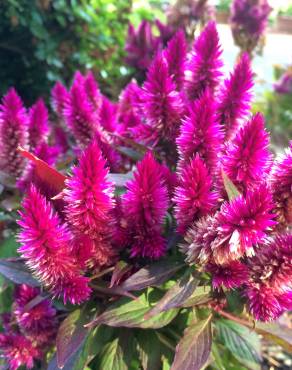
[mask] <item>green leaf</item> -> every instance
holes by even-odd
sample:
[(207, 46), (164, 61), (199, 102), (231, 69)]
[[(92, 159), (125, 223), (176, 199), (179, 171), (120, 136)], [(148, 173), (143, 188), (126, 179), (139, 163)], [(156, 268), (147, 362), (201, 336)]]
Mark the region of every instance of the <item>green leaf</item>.
[(261, 360), (260, 340), (257, 334), (250, 329), (230, 320), (225, 319), (221, 319), (216, 321), (216, 327), (218, 331), (218, 338), (237, 358), (252, 362), (260, 362)]
[(172, 288), (170, 288), (160, 301), (156, 305), (153, 309), (149, 311), (145, 317), (146, 319), (173, 308), (181, 307), (186, 300), (192, 295), (196, 288), (199, 282), (199, 280), (193, 277), (190, 273), (190, 271), (187, 271)]
[(189, 307), (193, 307), (197, 305), (207, 303), (211, 298), (210, 292), (211, 290), (210, 286), (201, 286), (197, 287), (193, 294), (184, 302), (183, 301), (182, 307), (186, 307), (185, 308)]
[(256, 324), (255, 331), (259, 334), (263, 335), (266, 339), (271, 341), (283, 347), (288, 353), (292, 353), (292, 333), (290, 329), (281, 325), (277, 322), (271, 323), (265, 323), (257, 322)]
[(202, 368), (207, 362), (209, 358), (211, 351), (211, 343), (212, 339), (211, 326), (211, 322), (212, 314), (207, 319), (197, 322), (191, 325), (184, 331), (184, 335), (176, 347), (176, 351), (174, 361), (172, 365), (171, 370), (198, 370)]
[(219, 370), (226, 370), (225, 366), (223, 361), (218, 347), (216, 343), (213, 340), (212, 347), (212, 355), (214, 359), (215, 365), (216, 363), (216, 368)]
[(0, 250), (0, 258), (16, 257), (18, 255), (17, 252), (17, 243), (14, 235), (11, 235), (10, 237), (6, 239), (1, 243)]
[(11, 260), (12, 259), (0, 259), (0, 274), (1, 274), (6, 278), (14, 283), (19, 284), (26, 284), (32, 286), (40, 286), (40, 284), (37, 280), (33, 278), (31, 273), (24, 264), (23, 262)]
[(130, 291), (141, 290), (150, 286), (158, 286), (162, 284), (166, 281), (176, 272), (185, 265), (172, 261), (162, 260), (151, 265), (144, 267), (138, 271), (130, 277), (123, 283), (121, 287), (125, 289)]
[(230, 201), (239, 196), (240, 194), (239, 190), (238, 190), (234, 184), (225, 173), (222, 169), (222, 176), (225, 189), (227, 194)]
[(152, 330), (141, 330), (136, 334), (136, 338), (138, 343), (138, 351), (142, 366), (143, 370), (160, 370), (162, 352), (161, 351), (161, 344), (159, 340), (156, 332)]
[(161, 313), (145, 321), (145, 314), (152, 308), (152, 304), (157, 302), (161, 297), (161, 292), (151, 290), (149, 294), (143, 293), (139, 295), (137, 300), (133, 300), (127, 297), (123, 297), (111, 305), (99, 316), (93, 321), (86, 325), (89, 327), (99, 324), (104, 324), (115, 327), (124, 327), (153, 328), (160, 328), (170, 323), (177, 314), (178, 310), (174, 309)]

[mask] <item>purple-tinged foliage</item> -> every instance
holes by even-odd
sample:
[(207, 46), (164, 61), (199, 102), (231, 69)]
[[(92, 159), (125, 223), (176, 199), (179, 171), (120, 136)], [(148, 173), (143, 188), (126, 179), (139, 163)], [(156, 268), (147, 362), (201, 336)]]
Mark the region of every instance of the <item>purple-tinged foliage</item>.
[(241, 119), (245, 117), (250, 110), (252, 94), (251, 91), (253, 87), (253, 74), (251, 68), (250, 60), (248, 54), (244, 53), (235, 68), (233, 73), (231, 73), (230, 78), (225, 80), (220, 92), (218, 99), (220, 103), (217, 108), (218, 112), (219, 122), (224, 125), (227, 138), (230, 138), (237, 130)]
[(187, 66), (185, 88), (188, 97), (190, 101), (197, 99), (207, 89), (214, 91), (218, 85), (220, 78), (222, 74), (220, 70), (223, 64), (221, 57), (222, 53), (217, 30), (214, 22), (209, 22), (203, 31), (195, 41), (190, 59)]
[(4, 96), (0, 106), (0, 170), (16, 178), (21, 175), (25, 165), (25, 160), (17, 151), (18, 146), (26, 147), (28, 143), (28, 119), (26, 111), (20, 98), (14, 88), (11, 88), (5, 96)]
[(42, 99), (39, 99), (31, 108), (29, 111), (29, 121), (28, 128), (29, 140), (29, 144), (30, 150), (35, 149), (41, 142), (46, 141), (49, 132), (48, 117), (48, 111)]

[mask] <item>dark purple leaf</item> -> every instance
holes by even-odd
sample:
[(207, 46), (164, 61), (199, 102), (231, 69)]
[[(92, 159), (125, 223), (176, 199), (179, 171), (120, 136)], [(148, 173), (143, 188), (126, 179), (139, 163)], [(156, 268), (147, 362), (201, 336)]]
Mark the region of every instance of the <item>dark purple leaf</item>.
[(211, 330), (211, 322), (212, 314), (207, 319), (197, 322), (196, 322), (185, 329), (184, 335), (176, 347), (176, 351), (174, 360), (172, 365), (171, 370), (200, 370), (207, 362), (211, 352), (212, 335)]
[(119, 261), (115, 266), (112, 275), (110, 284), (110, 288), (119, 283), (120, 279), (124, 277), (124, 275), (131, 271), (132, 267), (132, 266), (127, 263), (123, 261)]
[(126, 290), (130, 290), (134, 291), (141, 290), (147, 287), (152, 286), (158, 286), (162, 284), (170, 278), (176, 272), (184, 265), (176, 262), (165, 261), (161, 260), (161, 261), (145, 267), (141, 269), (134, 274), (124, 282), (124, 283), (120, 286)]
[(10, 259), (0, 259), (0, 274), (1, 274), (6, 278), (17, 284), (26, 284), (32, 286), (40, 286), (40, 283), (35, 279), (33, 277), (31, 273), (28, 269), (23, 262), (8, 260)]

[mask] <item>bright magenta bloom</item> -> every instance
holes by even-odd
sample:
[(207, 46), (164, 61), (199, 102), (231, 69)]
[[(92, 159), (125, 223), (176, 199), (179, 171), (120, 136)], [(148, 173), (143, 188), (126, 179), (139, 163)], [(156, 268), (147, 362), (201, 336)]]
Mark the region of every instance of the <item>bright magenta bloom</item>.
[(245, 198), (241, 195), (229, 202), (223, 204), (217, 217), (218, 227), (218, 241), (212, 245), (214, 259), (217, 264), (224, 264), (240, 258), (245, 254), (249, 256), (254, 255), (254, 247), (265, 239), (269, 230), (277, 223), (273, 220), (275, 216), (272, 212), (273, 206), (272, 197), (268, 188), (262, 185), (254, 190), (247, 191)]
[(6, 334), (0, 334), (0, 349), (3, 354), (4, 358), (9, 365), (9, 370), (17, 370), (21, 365), (28, 369), (32, 369), (34, 365), (34, 360), (41, 359), (42, 354), (40, 350), (35, 347), (32, 341), (20, 334), (4, 333)]
[(102, 96), (97, 83), (92, 72), (90, 70), (86, 75), (84, 79), (84, 88), (86, 92), (88, 98), (94, 109), (98, 112), (101, 106), (102, 102)]
[[(96, 142), (93, 142), (83, 153), (79, 159), (79, 165), (73, 169), (73, 175), (66, 183), (65, 196), (64, 198), (67, 204), (66, 213), (68, 221), (74, 228), (77, 235), (86, 235), (94, 241), (95, 247), (90, 259), (90, 265), (97, 266), (101, 264), (109, 264), (113, 262), (114, 252), (110, 244), (110, 240), (114, 226), (112, 212), (114, 208), (114, 194), (113, 185), (107, 180), (108, 170), (105, 165), (106, 163)], [(102, 251), (102, 260), (99, 256)]]
[(167, 62), (162, 54), (158, 54), (148, 71), (146, 80), (144, 84), (143, 107), (147, 125), (154, 131), (153, 138), (146, 138), (155, 141), (159, 137), (168, 140), (174, 141), (180, 124), (183, 112), (183, 106), (180, 94), (176, 91), (176, 87), (169, 73)]
[(91, 290), (88, 285), (88, 278), (84, 277), (80, 274), (79, 268), (72, 254), (71, 237), (65, 224), (61, 224), (58, 216), (54, 212), (51, 204), (47, 202), (44, 196), (42, 196), (36, 188), (32, 186), (23, 201), (23, 211), (20, 212), (21, 218), (18, 222), (21, 227), (21, 231), (19, 235), (19, 239), (21, 246), (18, 250), (22, 257), (38, 279), (42, 281), (43, 285), (49, 288), (55, 296), (62, 296), (65, 303), (69, 301), (74, 304), (78, 304), (88, 299)]
[(285, 154), (279, 156), (279, 157), (275, 162), (270, 175), (269, 180), (272, 188), (273, 196), (276, 205), (277, 221), (284, 227), (292, 225), (292, 141), (290, 144), (290, 148), (286, 149)]
[(198, 98), (206, 89), (210, 89), (212, 92), (217, 86), (222, 73), (219, 71), (223, 64), (221, 58), (222, 51), (219, 42), (219, 38), (215, 23), (210, 21), (203, 31), (195, 41), (191, 58), (188, 64), (186, 73), (186, 82), (185, 86), (186, 92), (191, 102), (192, 101)]
[(212, 285), (214, 289), (218, 289), (225, 286), (227, 289), (231, 289), (239, 287), (243, 284), (247, 282), (248, 278), (248, 270), (246, 266), (242, 263), (238, 261), (233, 261), (226, 265), (221, 265), (211, 264), (211, 263), (206, 266), (206, 271), (212, 273)]
[(212, 212), (216, 205), (218, 197), (218, 194), (212, 190), (212, 180), (204, 163), (198, 155), (190, 160), (190, 162), (183, 167), (179, 174), (179, 184), (175, 191), (174, 200), (176, 204), (175, 210), (175, 214), (178, 226), (177, 230), (179, 233), (184, 234), (189, 226), (200, 217), (208, 214)]
[(0, 169), (14, 177), (18, 177), (22, 173), (25, 163), (24, 159), (17, 151), (18, 146), (26, 147), (28, 140), (28, 136), (27, 132), (28, 128), (28, 119), (26, 111), (20, 98), (17, 94), (14, 88), (11, 88), (3, 98), (0, 108)]
[(56, 114), (61, 118), (63, 118), (64, 109), (67, 102), (69, 98), (69, 94), (67, 90), (64, 85), (60, 82), (58, 80), (51, 91), (51, 98), (52, 106)]
[(253, 83), (253, 74), (249, 57), (247, 53), (244, 53), (239, 62), (235, 67), (234, 71), (230, 76), (230, 78), (225, 80), (220, 92), (218, 99), (220, 103), (218, 107), (219, 122), (225, 126), (226, 136), (231, 137), (238, 127), (240, 119), (245, 117), (250, 109), (251, 103)]
[(48, 121), (48, 111), (42, 99), (39, 99), (31, 108), (29, 111), (29, 124), (28, 128), (29, 138), (29, 145), (31, 150), (37, 147), (41, 142), (45, 141), (48, 135), (49, 130)]
[(166, 241), (161, 235), (163, 222), (168, 206), (168, 200), (167, 189), (162, 176), (161, 166), (155, 160), (152, 154), (148, 152), (142, 161), (137, 164), (137, 169), (134, 174), (134, 179), (130, 181), (126, 184), (127, 191), (123, 197), (123, 207), (127, 225), (127, 230), (129, 234), (129, 241), (131, 248), (131, 255), (134, 256), (148, 257), (154, 259), (158, 258), (165, 254), (166, 250)]
[(223, 137), (221, 129), (216, 117), (214, 98), (207, 89), (200, 98), (189, 105), (189, 111), (180, 128), (180, 134), (176, 140), (180, 158), (179, 167), (188, 162), (195, 154), (199, 154), (202, 159), (203, 159), (209, 170), (213, 171), (218, 165), (218, 155), (220, 151)]
[(182, 88), (185, 78), (185, 68), (187, 52), (187, 42), (183, 31), (180, 29), (168, 43), (167, 47), (164, 52), (168, 65), (169, 73), (172, 77), (172, 78), (175, 83), (178, 90)]
[(259, 113), (258, 113), (242, 126), (233, 140), (228, 143), (225, 154), (223, 155), (222, 162), (223, 170), (239, 189), (239, 190), (244, 191), (264, 181), (269, 171), (271, 163), (271, 155), (268, 147), (269, 143), (269, 137), (264, 127), (264, 117)]

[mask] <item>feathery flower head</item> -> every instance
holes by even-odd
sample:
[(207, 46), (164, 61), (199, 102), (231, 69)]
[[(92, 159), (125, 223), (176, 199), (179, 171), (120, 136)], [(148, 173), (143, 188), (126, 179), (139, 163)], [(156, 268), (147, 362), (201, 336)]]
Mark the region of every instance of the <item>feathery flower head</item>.
[(247, 191), (245, 197), (241, 195), (229, 202), (226, 202), (222, 205), (217, 217), (218, 227), (218, 237), (217, 241), (213, 243), (212, 247), (214, 260), (218, 264), (224, 264), (240, 258), (245, 254), (248, 256), (254, 255), (254, 251), (253, 247), (259, 243), (264, 241), (267, 236), (267, 232), (277, 223), (273, 220), (275, 216), (272, 212), (273, 207), (272, 196), (270, 191), (264, 184), (255, 189)]
[(269, 136), (265, 130), (264, 125), (264, 117), (259, 112), (241, 127), (235, 137), (227, 145), (226, 150), (222, 158), (222, 166), (224, 171), (235, 185), (242, 191), (244, 191), (264, 181), (270, 169), (271, 161), (271, 154), (268, 147), (269, 145)]
[(276, 207), (275, 211), (277, 214), (277, 221), (284, 227), (292, 225), (292, 141), (290, 144), (290, 148), (287, 148), (284, 154), (279, 156), (279, 157), (275, 162), (269, 177), (269, 182), (271, 186)]
[(154, 60), (148, 71), (146, 80), (144, 84), (143, 107), (147, 125), (149, 125), (154, 131), (155, 135), (173, 141), (178, 131), (183, 112), (183, 105), (180, 94), (176, 90), (175, 85), (169, 73), (167, 62), (162, 53), (159, 53)]
[(187, 71), (185, 87), (187, 95), (191, 101), (196, 99), (208, 88), (212, 91), (214, 91), (218, 84), (222, 74), (220, 70), (223, 64), (221, 58), (222, 51), (219, 42), (219, 36), (214, 22), (209, 22), (203, 31), (195, 41), (192, 54), (187, 67)]
[(63, 114), (65, 106), (66, 103), (69, 97), (69, 93), (65, 87), (62, 83), (58, 81), (54, 86), (51, 91), (51, 98), (52, 106), (55, 112), (59, 117), (63, 118)]
[(93, 74), (90, 70), (86, 75), (84, 79), (84, 88), (86, 92), (88, 98), (93, 107), (98, 112), (100, 108), (102, 103), (102, 96), (97, 83)]
[[(73, 175), (66, 182), (66, 187), (64, 191), (64, 199), (67, 204), (66, 210), (67, 220), (71, 224), (78, 235), (85, 235), (94, 241), (95, 245), (92, 247), (95, 251), (91, 257), (92, 264), (97, 265), (105, 261), (109, 264), (112, 260), (114, 253), (109, 242), (111, 237), (114, 220), (112, 214), (114, 207), (114, 192), (113, 185), (107, 180), (108, 170), (106, 167), (106, 163), (96, 142), (94, 140), (82, 154), (79, 159), (79, 165), (73, 169)], [(103, 255), (102, 260), (100, 262), (99, 254)], [(102, 248), (102, 253), (98, 253), (100, 248)]]
[(25, 159), (18, 153), (17, 148), (19, 146), (26, 147), (28, 139), (27, 129), (28, 131), (28, 119), (26, 111), (20, 98), (14, 88), (11, 88), (3, 98), (0, 108), (0, 169), (5, 172), (14, 177), (20, 176), (25, 165)]
[(275, 91), (279, 94), (284, 94), (284, 95), (288, 94), (292, 94), (292, 68), (290, 67), (280, 78), (274, 85), (274, 87)]
[(19, 239), (21, 246), (18, 251), (25, 260), (28, 266), (39, 280), (56, 296), (63, 296), (64, 302), (68, 300), (73, 304), (78, 304), (88, 299), (90, 292), (87, 278), (80, 275), (79, 268), (72, 255), (71, 236), (68, 231), (65, 224), (61, 224), (58, 216), (53, 210), (51, 203), (47, 202), (45, 197), (41, 195), (35, 187), (32, 185), (22, 203), (23, 211), (20, 212), (21, 218), (18, 222), (21, 228)]
[(29, 123), (28, 127), (29, 141), (30, 150), (36, 148), (40, 142), (45, 141), (48, 135), (49, 130), (48, 121), (48, 111), (42, 99), (39, 99), (31, 108), (29, 111)]
[(218, 197), (217, 193), (212, 191), (212, 180), (209, 174), (206, 166), (200, 157), (198, 155), (191, 159), (189, 163), (184, 166), (180, 172), (178, 182), (179, 184), (175, 191), (174, 200), (176, 204), (175, 210), (175, 214), (178, 226), (178, 232), (184, 234), (189, 226), (200, 217), (204, 216), (212, 212), (216, 205)]
[(101, 125), (106, 131), (111, 132), (118, 132), (120, 129), (119, 125), (117, 121), (117, 106), (112, 103), (105, 97), (103, 97), (102, 100), (101, 107), (99, 115), (99, 120)]
[(253, 81), (253, 73), (251, 67), (250, 59), (247, 53), (244, 53), (235, 68), (233, 73), (231, 73), (230, 78), (225, 80), (220, 92), (218, 100), (220, 102), (217, 111), (218, 109), (219, 122), (225, 126), (226, 135), (229, 139), (238, 127), (240, 119), (244, 118), (250, 109), (252, 95)]
[(214, 289), (220, 289), (221, 287), (225, 287), (228, 289), (238, 288), (243, 284), (247, 282), (248, 278), (248, 270), (246, 266), (242, 263), (238, 261), (232, 261), (226, 265), (218, 265), (213, 263), (209, 263), (206, 267), (206, 271), (212, 273), (212, 285)]
[(124, 89), (121, 93), (119, 97), (119, 105), (118, 107), (119, 115), (123, 115), (135, 111), (141, 103), (142, 101), (141, 97), (142, 95), (142, 90), (140, 86), (138, 85), (136, 81), (131, 81)]
[(20, 366), (24, 366), (28, 369), (32, 369), (34, 365), (34, 360), (41, 358), (42, 354), (40, 350), (34, 346), (31, 340), (20, 334), (5, 333), (7, 334), (0, 334), (0, 349), (6, 362), (9, 364), (9, 370), (17, 370)]
[(174, 36), (175, 30), (173, 27), (168, 24), (166, 24), (162, 23), (159, 19), (155, 19), (155, 24), (159, 32), (160, 39), (163, 45), (165, 46), (172, 37)]
[(169, 73), (175, 83), (178, 90), (182, 87), (185, 78), (184, 73), (185, 75), (185, 68), (187, 52), (187, 42), (183, 31), (179, 30), (168, 43), (164, 53), (166, 59), (168, 64)]
[(195, 154), (199, 154), (211, 172), (218, 166), (218, 153), (220, 152), (223, 136), (221, 129), (216, 117), (216, 108), (213, 97), (209, 90), (206, 90), (199, 99), (189, 104), (189, 111), (180, 128), (180, 135), (178, 136), (176, 141), (180, 158), (179, 166), (180, 166), (189, 161)]
[(89, 101), (84, 88), (84, 84), (80, 83), (78, 78), (77, 78), (70, 89), (69, 98), (65, 105), (64, 114), (65, 120), (68, 126), (71, 130), (78, 144), (82, 147), (86, 147), (90, 141), (94, 138), (97, 128), (97, 117), (94, 113), (91, 103)]
[(133, 243), (131, 252), (133, 256), (140, 256), (154, 258), (158, 258), (165, 254), (165, 240), (161, 237), (163, 220), (166, 214), (168, 206), (168, 198), (167, 189), (161, 171), (161, 166), (155, 160), (152, 154), (148, 152), (142, 161), (137, 164), (137, 168), (134, 174), (134, 178), (126, 184), (127, 191), (123, 197), (123, 209), (126, 210), (125, 215)]

